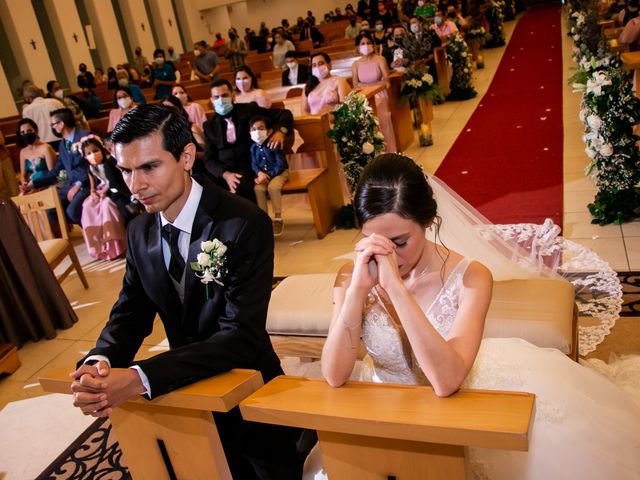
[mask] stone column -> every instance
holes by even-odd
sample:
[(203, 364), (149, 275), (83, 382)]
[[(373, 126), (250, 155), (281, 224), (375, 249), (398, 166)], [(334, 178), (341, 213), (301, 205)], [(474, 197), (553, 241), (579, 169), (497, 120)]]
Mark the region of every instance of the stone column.
[(141, 47), (144, 54), (150, 63), (153, 62), (153, 52), (156, 48), (151, 28), (151, 24), (147, 14), (143, 0), (119, 0), (119, 5), (121, 10), (125, 25), (130, 46), (132, 50), (129, 56), (134, 57), (134, 51), (137, 46)]
[(18, 110), (14, 101), (13, 96), (1, 63), (0, 64), (0, 118), (18, 115)]
[(127, 56), (115, 15), (110, 1), (98, 0), (85, 0), (85, 7), (93, 29), (96, 46), (100, 57), (103, 63), (102, 67), (106, 73), (107, 67), (114, 67), (118, 64), (123, 63), (127, 60)]
[(21, 75), (30, 80), (39, 87), (44, 89), (48, 80), (55, 77), (53, 69), (35, 13), (31, 3), (11, 0), (0, 0), (0, 17), (10, 44), (12, 45), (13, 52)]
[(183, 52), (182, 44), (175, 14), (171, 0), (149, 0), (150, 7), (155, 28), (160, 43), (157, 47), (162, 48), (166, 51), (168, 46), (173, 46), (178, 55)]
[(191, 49), (194, 43), (201, 40), (205, 40), (211, 43), (213, 35), (209, 33), (205, 26), (203, 13), (199, 11), (197, 0), (175, 0), (176, 11), (186, 43), (186, 48)]
[(88, 71), (93, 72), (94, 67), (88, 44), (86, 38), (83, 26), (76, 8), (74, 0), (44, 0), (44, 3), (58, 47), (67, 77), (72, 91), (76, 91), (79, 89), (76, 79), (79, 72), (78, 67), (80, 63), (86, 63)]

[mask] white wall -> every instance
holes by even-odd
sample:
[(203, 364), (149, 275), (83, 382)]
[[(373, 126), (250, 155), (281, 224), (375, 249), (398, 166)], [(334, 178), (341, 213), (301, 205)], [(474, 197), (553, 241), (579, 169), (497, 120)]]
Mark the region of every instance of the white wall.
[(106, 2), (103, 0), (85, 0), (85, 7), (93, 29), (96, 46), (103, 64), (101, 66), (105, 72), (109, 66), (114, 66), (127, 60), (127, 55), (125, 51), (124, 44), (119, 34), (119, 30), (116, 18), (111, 2)]
[[(322, 21), (325, 13), (338, 7), (343, 10), (348, 1), (341, 0), (246, 0), (247, 13), (247, 17), (235, 16), (236, 3), (230, 5), (234, 11), (230, 16), (234, 27), (240, 32), (244, 32), (244, 27), (249, 27), (253, 29), (257, 29), (262, 21), (266, 22), (267, 27), (272, 28), (280, 26), (282, 18), (287, 18), (291, 25), (295, 24), (297, 17), (301, 16), (305, 19), (307, 10), (312, 10), (318, 24)], [(352, 1), (351, 3), (356, 7), (357, 1)], [(209, 16), (205, 15), (205, 22)]]
[(174, 12), (171, 0), (149, 0), (150, 8), (155, 29), (160, 43), (157, 47), (165, 49), (165, 55), (168, 46), (173, 46), (177, 53), (182, 53), (183, 51), (177, 24), (176, 16)]
[[(143, 55), (146, 56), (149, 62), (153, 62), (153, 52), (156, 47), (153, 37), (149, 19), (144, 4), (144, 0), (119, 0), (119, 4), (125, 25), (131, 51), (129, 56), (134, 57), (135, 48), (139, 45), (142, 49)], [(118, 34), (117, 30), (114, 34)]]
[(232, 23), (227, 6), (221, 6), (200, 12), (204, 18), (204, 24), (207, 31), (207, 36), (203, 38), (211, 44), (215, 39), (215, 33), (220, 32), (227, 39), (227, 33), (232, 24)]
[(212, 41), (205, 26), (204, 16), (197, 7), (197, 0), (175, 0), (176, 10), (176, 14), (180, 22), (182, 31), (185, 39), (187, 49), (191, 49), (194, 43), (201, 40)]
[(2, 64), (0, 64), (0, 118), (17, 115), (18, 111), (15, 103), (13, 97), (11, 90), (6, 77)]
[(94, 67), (82, 24), (79, 17), (74, 0), (45, 0), (44, 3), (56, 41), (71, 90), (74, 91), (78, 89), (76, 78), (79, 72), (78, 67), (80, 63), (86, 63), (88, 71), (93, 72)]
[[(8, 40), (11, 45), (21, 75), (29, 79), (40, 88), (44, 88), (47, 82), (55, 77), (51, 62), (32, 5), (30, 1), (0, 0), (0, 19), (3, 24)], [(31, 44), (32, 39), (35, 43), (36, 49), (34, 50)]]

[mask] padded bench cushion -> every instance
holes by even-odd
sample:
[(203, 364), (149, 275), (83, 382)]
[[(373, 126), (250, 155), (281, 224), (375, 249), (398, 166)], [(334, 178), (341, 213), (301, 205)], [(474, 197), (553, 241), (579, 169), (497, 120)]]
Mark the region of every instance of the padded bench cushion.
[[(496, 281), (494, 285), (492, 302), (486, 319), (484, 337), (511, 337), (522, 338), (537, 346), (557, 349), (567, 354), (571, 352), (573, 341), (573, 324), (574, 292), (573, 287), (569, 282), (559, 279), (532, 279), (520, 280)], [(326, 337), (332, 314), (332, 299), (335, 274), (313, 274), (289, 276), (277, 286), (272, 293), (267, 320), (267, 331), (273, 335)]]

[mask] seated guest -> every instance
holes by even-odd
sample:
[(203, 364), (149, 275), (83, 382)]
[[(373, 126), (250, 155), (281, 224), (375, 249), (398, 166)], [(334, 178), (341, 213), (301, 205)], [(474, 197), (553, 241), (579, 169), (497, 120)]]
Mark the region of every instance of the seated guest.
[(193, 68), (192, 73), (199, 79), (201, 83), (208, 83), (216, 80), (220, 78), (219, 73), (221, 69), (219, 58), (215, 53), (207, 49), (206, 41), (202, 40), (194, 44), (194, 51)]
[(80, 150), (89, 167), (90, 194), (83, 203), (82, 216), (83, 233), (88, 253), (92, 258), (103, 260), (112, 260), (121, 256), (126, 252), (126, 236), (125, 223), (132, 218), (137, 210), (131, 203), (131, 193), (124, 183), (121, 172), (117, 169), (115, 160), (110, 157), (100, 138), (93, 134), (81, 139)]
[(201, 129), (206, 120), (207, 120), (205, 111), (201, 103), (193, 102), (189, 96), (184, 86), (180, 84), (175, 84), (172, 90), (172, 95), (179, 99), (184, 109), (188, 115), (188, 120), (192, 123), (198, 125)]
[(162, 100), (162, 104), (167, 107), (174, 108), (188, 121), (192, 134), (192, 141), (196, 147), (196, 152), (204, 152), (204, 141), (203, 128), (197, 124), (189, 121), (188, 113), (184, 108), (180, 100), (176, 97), (172, 95), (169, 95)]
[(22, 147), (20, 151), (20, 178), (23, 189), (31, 179), (38, 179), (47, 172), (53, 168), (56, 162), (56, 153), (50, 145), (44, 142), (39, 138), (37, 125), (30, 119), (22, 119), (18, 124), (16, 135), (18, 145)]
[(33, 84), (24, 87), (23, 92), (23, 99), (27, 105), (23, 108), (22, 115), (23, 118), (28, 118), (34, 121), (38, 127), (42, 140), (48, 143), (59, 144), (59, 139), (54, 135), (50, 125), (50, 113), (56, 110), (64, 108), (64, 104), (56, 98), (44, 98), (41, 90)]
[[(107, 89), (115, 89), (118, 84), (116, 69), (110, 66), (107, 70)], [(128, 75), (127, 77), (127, 82), (128, 80)]]
[[(139, 74), (142, 74), (144, 69), (149, 63), (147, 57), (142, 53), (142, 49), (138, 46), (135, 50), (134, 65), (135, 68)], [(131, 79), (135, 81), (137, 79), (133, 78)]]
[(180, 61), (180, 57), (175, 50), (173, 46), (169, 46), (167, 50), (167, 61), (173, 62), (177, 62)]
[[(373, 34), (372, 38), (376, 47), (386, 44), (386, 33), (384, 25), (381, 19), (376, 20)], [(379, 52), (379, 48), (376, 48), (376, 51)]]
[(115, 90), (114, 97), (114, 103), (116, 103), (117, 107), (110, 110), (109, 115), (109, 120), (107, 128), (107, 132), (111, 132), (115, 127), (118, 122), (125, 114), (138, 105), (134, 100), (133, 102), (132, 93), (129, 87), (124, 86), (120, 86)]
[(4, 136), (0, 130), (0, 200), (8, 200), (10, 197), (18, 195), (19, 191), (16, 175), (9, 150), (6, 148)]
[(282, 86), (288, 86), (302, 84), (306, 83), (309, 77), (309, 67), (304, 64), (300, 64), (297, 59), (297, 52), (293, 51), (290, 51), (285, 54), (285, 62), (286, 68), (282, 73)]
[(283, 68), (285, 63), (285, 54), (290, 51), (295, 51), (295, 47), (291, 41), (284, 38), (284, 33), (279, 29), (274, 36), (275, 43), (272, 54), (274, 67), (277, 68)]
[[(127, 87), (130, 92), (130, 96), (135, 104), (142, 105), (147, 103), (146, 98), (140, 87), (134, 83), (130, 82), (130, 77), (126, 70), (120, 68), (117, 72), (117, 77), (118, 85), (122, 87)], [(114, 99), (114, 103), (113, 107), (115, 108), (118, 105)]]
[(251, 138), (254, 143), (251, 146), (251, 164), (255, 179), (255, 185), (254, 189), (258, 206), (268, 214), (267, 191), (271, 199), (274, 212), (273, 228), (274, 236), (279, 236), (283, 233), (284, 224), (282, 218), (282, 195), (281, 191), (289, 176), (288, 165), (281, 148), (277, 147), (272, 149), (267, 146), (267, 142), (273, 134), (270, 121), (267, 117), (257, 116), (250, 119), (249, 125)]
[(96, 84), (95, 79), (92, 73), (87, 70), (86, 64), (82, 63), (79, 66), (79, 70), (80, 72), (77, 77), (77, 82), (78, 86), (82, 89), (91, 89), (95, 88)]
[(55, 135), (63, 140), (59, 144), (58, 159), (53, 169), (45, 173), (39, 178), (29, 180), (27, 191), (32, 188), (39, 188), (54, 184), (58, 181), (58, 176), (62, 170), (66, 170), (66, 178), (58, 190), (62, 206), (70, 223), (81, 225), (82, 205), (89, 193), (89, 182), (86, 165), (81, 153), (72, 146), (82, 138), (88, 135), (88, 131), (77, 128), (74, 116), (70, 109), (64, 108), (52, 112), (50, 117), (51, 127)]
[(388, 10), (383, 2), (378, 2), (378, 14), (376, 20), (382, 20), (384, 28), (389, 27), (393, 22), (393, 18), (392, 13)]
[(256, 76), (248, 66), (242, 66), (235, 72), (235, 83), (236, 87), (235, 100), (236, 103), (246, 103), (255, 102), (261, 107), (266, 108), (270, 108), (272, 103), (265, 90), (258, 88), (258, 82)]
[(346, 18), (345, 15), (343, 15), (340, 8), (338, 7), (337, 6), (334, 10), (333, 21), (335, 22), (343, 20)]
[(627, 5), (618, 13), (617, 20), (618, 24), (624, 27), (632, 19), (638, 17), (639, 11), (639, 0), (628, 0)]
[(300, 42), (308, 39), (312, 39), (313, 48), (319, 48), (324, 41), (324, 37), (322, 34), (315, 26), (305, 22), (302, 29), (300, 33)]
[(360, 32), (360, 24), (356, 22), (356, 20), (355, 16), (351, 16), (349, 20), (349, 24), (345, 29), (345, 38), (348, 39), (353, 39), (357, 38)]
[(211, 89), (211, 100), (216, 114), (204, 124), (205, 141), (205, 166), (209, 174), (213, 176), (216, 183), (231, 192), (255, 201), (254, 186), (254, 177), (251, 167), (250, 148), (252, 144), (249, 129), (249, 120), (256, 115), (261, 115), (270, 119), (274, 127), (274, 132), (268, 143), (268, 148), (283, 147), (285, 135), (293, 131), (293, 117), (290, 111), (285, 109), (267, 109), (260, 107), (255, 103), (239, 104), (234, 103), (234, 93), (230, 84), (225, 78), (213, 83)]
[(76, 124), (80, 127), (88, 130), (89, 126), (84, 114), (78, 103), (70, 97), (65, 95), (60, 83), (56, 80), (50, 80), (46, 85), (48, 98), (55, 98), (61, 101), (68, 108), (72, 111), (76, 120)]
[(633, 18), (628, 22), (619, 36), (618, 41), (621, 44), (628, 44), (631, 51), (636, 51), (640, 50), (640, 17), (636, 16), (637, 17)]
[(419, 17), (424, 19), (429, 18), (434, 18), (437, 8), (435, 3), (431, 2), (426, 2), (423, 0), (419, 0), (413, 14), (415, 17)]
[(218, 48), (223, 47), (226, 43), (226, 41), (222, 36), (220, 32), (219, 32), (215, 34), (215, 39), (213, 44), (213, 48)]
[(331, 60), (328, 54), (321, 52), (314, 55), (311, 59), (312, 75), (306, 84), (302, 104), (302, 110), (303, 114), (320, 115), (335, 110), (344, 100), (351, 88), (345, 78), (331, 75)]
[(156, 100), (161, 99), (171, 94), (172, 88), (176, 81), (176, 77), (175, 68), (169, 63), (165, 62), (165, 53), (163, 49), (156, 49), (154, 52), (154, 60), (155, 64), (151, 73), (151, 79), (152, 85), (156, 90), (154, 98)]
[(389, 68), (396, 70), (403, 71), (405, 63), (404, 54), (401, 44), (403, 40), (403, 36), (407, 34), (403, 27), (395, 27), (392, 34), (387, 35), (386, 43), (382, 49), (382, 54), (386, 61)]
[(374, 38), (370, 35), (365, 33), (361, 35), (359, 45), (359, 52), (361, 57), (352, 64), (352, 80), (354, 88), (367, 85), (384, 85), (385, 89), (375, 95), (376, 112), (380, 122), (380, 129), (385, 137), (386, 151), (390, 153), (396, 152), (397, 150), (390, 110), (389, 98), (387, 90), (388, 86), (388, 70), (386, 60), (382, 56), (375, 53)]
[(108, 78), (106, 74), (104, 72), (102, 68), (98, 67), (95, 68), (94, 77), (96, 85), (99, 85), (107, 83)]
[(433, 29), (438, 36), (443, 47), (447, 42), (451, 36), (458, 32), (458, 29), (454, 22), (456, 14), (452, 12), (453, 16), (453, 20), (449, 17), (443, 16), (442, 11), (438, 11), (434, 19), (434, 23), (431, 28)]

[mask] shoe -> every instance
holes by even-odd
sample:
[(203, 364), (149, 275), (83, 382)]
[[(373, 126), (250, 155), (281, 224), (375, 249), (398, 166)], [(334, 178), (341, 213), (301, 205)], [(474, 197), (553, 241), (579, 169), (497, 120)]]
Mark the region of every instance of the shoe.
[(284, 223), (282, 219), (277, 218), (275, 219), (274, 219), (272, 223), (273, 229), (273, 233), (275, 237), (278, 237), (282, 235), (284, 228)]

